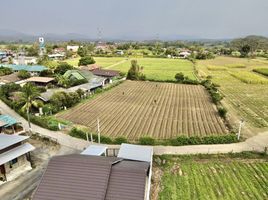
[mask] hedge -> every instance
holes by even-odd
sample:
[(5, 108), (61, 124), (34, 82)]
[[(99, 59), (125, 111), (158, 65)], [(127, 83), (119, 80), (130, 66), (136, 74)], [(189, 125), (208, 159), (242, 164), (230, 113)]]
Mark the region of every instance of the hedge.
[[(238, 142), (237, 136), (234, 134), (230, 134), (226, 135), (222, 135), (216, 136), (217, 135), (201, 137), (197, 136), (193, 136), (189, 137), (185, 136), (178, 136), (177, 138), (164, 140), (157, 140), (149, 136), (145, 136), (138, 139), (140, 140), (132, 143), (137, 143), (141, 145), (154, 145), (175, 146), (191, 145), (212, 144), (225, 144), (234, 143)], [(101, 143), (112, 144), (117, 144), (128, 143), (128, 140), (124, 137), (118, 137), (114, 139), (112, 139), (106, 136), (101, 136)], [(73, 128), (69, 133), (70, 136), (76, 137), (82, 139), (87, 140), (86, 136), (86, 132), (76, 128)], [(97, 143), (98, 139), (97, 134), (93, 134), (93, 138)]]

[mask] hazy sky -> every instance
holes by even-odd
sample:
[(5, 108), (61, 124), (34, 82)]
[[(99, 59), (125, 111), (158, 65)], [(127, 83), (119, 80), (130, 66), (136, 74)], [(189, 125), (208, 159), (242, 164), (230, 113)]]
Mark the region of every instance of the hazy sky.
[(268, 36), (268, 0), (43, 0), (1, 0), (0, 18), (1, 17), (0, 29), (9, 29), (31, 34), (54, 33), (78, 33), (97, 38), (97, 27), (101, 28), (103, 37), (118, 37), (130, 35), (134, 36), (153, 37), (155, 38), (158, 33), (160, 38), (172, 35), (178, 35), (195, 36), (205, 38), (228, 38), (242, 36), (252, 34), (256, 34)]

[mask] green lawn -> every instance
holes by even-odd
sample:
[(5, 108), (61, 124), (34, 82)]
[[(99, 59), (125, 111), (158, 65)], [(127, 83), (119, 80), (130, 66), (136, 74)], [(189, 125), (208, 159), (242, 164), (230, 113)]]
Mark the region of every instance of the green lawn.
[(256, 159), (257, 158), (251, 158), (243, 159), (244, 157), (231, 158), (231, 156), (221, 156), (217, 155), (211, 156), (206, 155), (203, 159), (197, 156), (189, 156), (184, 157), (168, 156), (162, 157), (166, 162), (165, 166), (159, 166), (163, 173), (162, 178), (160, 182), (162, 190), (160, 191), (159, 198), (161, 200), (176, 200), (180, 199), (187, 200), (243, 200), (263, 200), (268, 199), (268, 161), (267, 156)]
[[(123, 72), (127, 72), (130, 67), (131, 60), (135, 59), (138, 60), (138, 64), (144, 68), (143, 74), (144, 73), (145, 74), (147, 78), (151, 79), (160, 80), (174, 80), (175, 73), (182, 72), (191, 79), (196, 79), (193, 72), (193, 67), (192, 63), (187, 60), (178, 59), (156, 58), (132, 58), (114, 57), (110, 58), (104, 57), (94, 57), (95, 61), (96, 59), (96, 64), (97, 64), (104, 68), (118, 70)], [(69, 59), (65, 61), (72, 65), (77, 66), (79, 59), (80, 58), (77, 58), (73, 59)]]

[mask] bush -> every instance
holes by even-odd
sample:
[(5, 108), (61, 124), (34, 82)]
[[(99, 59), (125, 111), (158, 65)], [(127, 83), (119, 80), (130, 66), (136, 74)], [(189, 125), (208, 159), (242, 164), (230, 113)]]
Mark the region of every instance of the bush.
[(0, 69), (0, 76), (8, 75), (12, 73), (12, 69), (10, 68), (5, 67), (1, 66)]
[(90, 56), (84, 56), (86, 57), (82, 57), (79, 61), (78, 65), (80, 66), (91, 65), (89, 64), (94, 64), (95, 62), (94, 58), (93, 58)]
[(225, 119), (226, 118), (227, 110), (227, 109), (223, 107), (219, 107), (218, 110), (220, 116)]
[(123, 137), (117, 137), (116, 139), (115, 137), (114, 143), (117, 144), (128, 143), (128, 142), (127, 138)]
[(70, 132), (69, 133), (70, 136), (82, 139), (87, 140), (87, 137), (85, 132), (76, 128), (72, 128)]
[(142, 136), (139, 140), (139, 144), (144, 145), (154, 145), (155, 143), (155, 139), (151, 137), (147, 136), (143, 137)]
[(29, 76), (31, 76), (29, 72), (25, 70), (22, 70), (18, 72), (18, 77), (22, 79), (26, 79), (31, 77)]

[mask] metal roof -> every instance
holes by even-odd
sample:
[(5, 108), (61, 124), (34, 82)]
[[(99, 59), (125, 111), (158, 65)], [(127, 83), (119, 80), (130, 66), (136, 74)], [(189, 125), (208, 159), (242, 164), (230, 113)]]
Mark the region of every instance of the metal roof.
[(10, 68), (15, 71), (25, 70), (31, 72), (40, 72), (46, 70), (47, 70), (47, 68), (43, 66), (39, 65), (3, 65), (6, 67)]
[(25, 140), (29, 138), (28, 136), (24, 136), (12, 135), (0, 134), (0, 150), (4, 149), (12, 145), (16, 144)]
[(84, 155), (92, 155), (99, 156), (106, 153), (107, 148), (106, 146), (98, 145), (90, 145), (89, 147), (84, 150), (81, 154)]
[(83, 200), (104, 200), (106, 192), (107, 187), (107, 183), (109, 179), (111, 167), (114, 162), (118, 160), (118, 158), (104, 157), (98, 156), (76, 155), (69, 155), (65, 156), (58, 156), (51, 159), (39, 185), (33, 197), (34, 200), (64, 200), (72, 200), (76, 199)]
[(74, 155), (60, 156), (52, 158), (33, 197), (33, 200), (61, 200), (59, 199), (70, 200), (76, 199), (83, 200), (144, 200), (145, 194), (146, 177), (148, 172), (149, 166), (149, 162), (126, 161), (118, 158), (112, 157), (93, 156), (83, 155)]
[(145, 191), (147, 174), (149, 167), (149, 162), (127, 161), (123, 160), (123, 161), (117, 163), (113, 165), (112, 170), (109, 181), (109, 184), (105, 200), (144, 200), (145, 196)]
[(126, 144), (122, 143), (118, 155), (119, 158), (128, 159), (130, 160), (143, 161), (151, 163), (152, 161), (153, 151), (153, 147), (139, 145), (127, 144)]
[(17, 120), (14, 118), (8, 115), (0, 115), (0, 121), (4, 122), (6, 124), (2, 127), (6, 127), (5, 128), (13, 125), (17, 123)]
[(54, 80), (54, 78), (48, 77), (31, 77), (25, 80), (28, 82), (33, 82), (44, 83), (48, 83)]
[(0, 165), (4, 164), (14, 159), (31, 151), (35, 149), (35, 147), (28, 143), (24, 143), (26, 144), (23, 144), (6, 152), (5, 152), (2, 154), (0, 154)]

